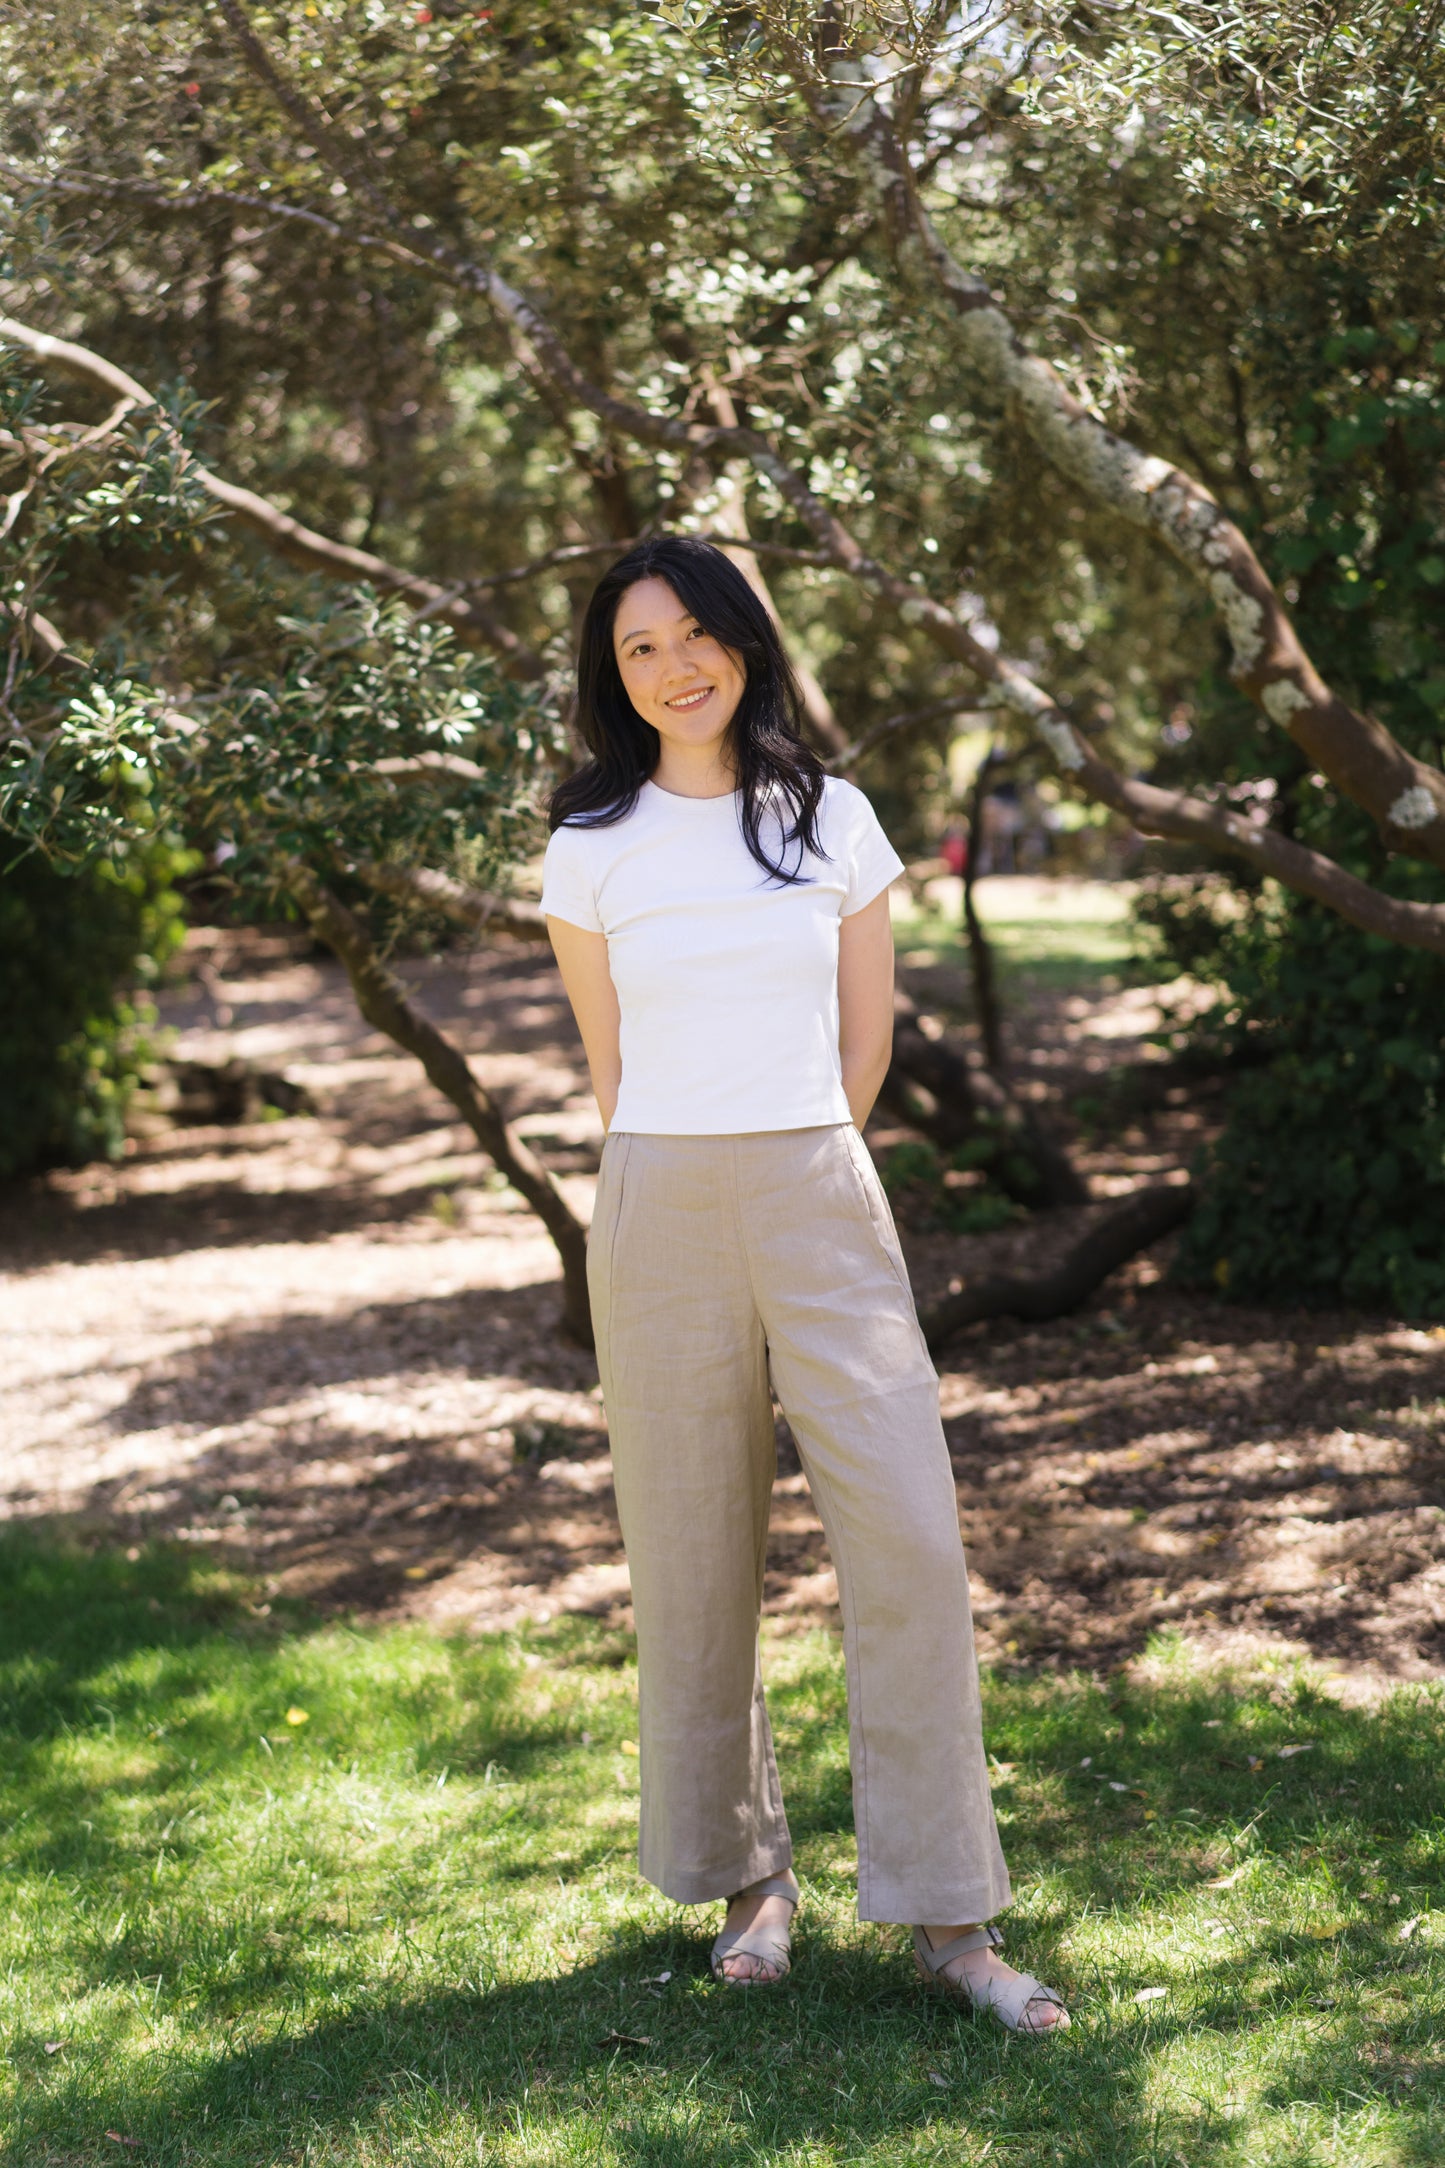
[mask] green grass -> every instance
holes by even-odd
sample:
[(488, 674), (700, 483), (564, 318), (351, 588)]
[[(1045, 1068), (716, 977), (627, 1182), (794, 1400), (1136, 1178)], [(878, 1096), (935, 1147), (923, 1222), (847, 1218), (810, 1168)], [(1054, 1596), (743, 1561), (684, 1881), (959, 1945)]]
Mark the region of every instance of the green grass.
[(855, 1923), (840, 1659), (825, 1636), (770, 1643), (771, 1688), (805, 1891), (790, 1981), (750, 1996), (713, 1985), (705, 1967), (713, 1914), (673, 1908), (634, 1877), (634, 1678), (626, 1640), (578, 1621), (519, 1635), (443, 1640), (417, 1628), (362, 1631), (284, 1611), (185, 1552), (122, 1554), (13, 1535), (0, 1546), (0, 1787), (3, 1791), (3, 2158), (16, 2164), (573, 2164), (682, 2168), (943, 2162), (954, 2168), (1205, 2168), (1445, 2162), (1445, 1825), (1440, 1814), (1445, 1702), (1435, 1689), (1406, 1689), (1375, 1709), (1339, 1707), (1297, 1668), (1209, 1673), (1169, 1642), (1132, 1676), (1097, 1685), (1055, 1674), (987, 1682), (999, 1811), (1019, 1887), (1009, 1954), (1067, 1990), (1076, 2019), (1066, 2040), (1037, 2047), (920, 1994), (899, 1932)]
[[(1035, 989), (1052, 993), (1095, 990), (1102, 978), (1126, 979), (1137, 974), (1136, 945), (1130, 915), (1134, 892), (1132, 883), (1085, 880), (1046, 882), (997, 878), (981, 883), (979, 914), (993, 948), (1005, 997)], [(946, 914), (935, 907), (895, 917), (895, 938), (904, 962), (968, 967), (967, 948), (961, 933), (961, 906)], [(956, 882), (945, 889), (950, 898), (959, 894)]]

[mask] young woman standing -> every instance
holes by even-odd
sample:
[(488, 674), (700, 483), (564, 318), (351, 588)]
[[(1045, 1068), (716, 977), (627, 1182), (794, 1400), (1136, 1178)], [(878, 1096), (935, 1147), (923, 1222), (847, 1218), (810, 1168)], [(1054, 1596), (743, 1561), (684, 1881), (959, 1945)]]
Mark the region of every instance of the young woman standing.
[(847, 1673), (861, 1919), (912, 1924), (918, 1965), (929, 1982), (1031, 2034), (1068, 2024), (1058, 1997), (998, 1958), (992, 1917), (1011, 1901), (986, 1776), (967, 1580), (936, 1385), (886, 1202), (860, 1134), (890, 1059), (893, 960), (887, 889), (901, 865), (861, 792), (826, 774), (799, 734), (796, 686), (768, 613), (737, 568), (710, 544), (668, 537), (640, 545), (605, 574), (587, 608), (579, 661), (579, 725), (593, 759), (555, 792), (542, 902), (607, 1132), (589, 1248), (589, 1279), (621, 1523), (631, 1572), (640, 1674), (641, 1873), (678, 1903), (728, 1900), (712, 1967), (726, 1981), (765, 1985), (786, 1973), (797, 1887), (758, 1663), (758, 1626), (775, 1449), (770, 1382), (794, 1434), (837, 1571)]

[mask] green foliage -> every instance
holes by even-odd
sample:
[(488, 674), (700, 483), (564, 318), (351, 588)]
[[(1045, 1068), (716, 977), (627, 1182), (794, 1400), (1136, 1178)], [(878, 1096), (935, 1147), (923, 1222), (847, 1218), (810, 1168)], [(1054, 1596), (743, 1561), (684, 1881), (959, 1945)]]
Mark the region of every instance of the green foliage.
[[(706, 418), (709, 376), (847, 518), (864, 550), (997, 630), (1125, 766), (1268, 814), (1368, 879), (1432, 897), (1431, 879), (1385, 862), (1373, 832), (1227, 679), (1216, 613), (1152, 539), (1086, 500), (1040, 458), (971, 364), (950, 310), (901, 301), (896, 268), (839, 138), (820, 130), (798, 86), (815, 9), (524, 0), (496, 10), (331, 0), (253, 18), (278, 67), (337, 132), (342, 180), (208, 7), (52, 0), (0, 18), (0, 58), (16, 85), (7, 170), (11, 304), (46, 328), (82, 336), (149, 384), (193, 387), (171, 410), (183, 445), (322, 530), (463, 589), (478, 579), (515, 636), (560, 663), (597, 559), (549, 556), (662, 524), (706, 530), (720, 507), (718, 460), (626, 442), (538, 375), (485, 302), (484, 280), (432, 275), (434, 243), (538, 296), (592, 378), (657, 411)], [(1440, 0), (1122, 5), (854, 11), (862, 64), (890, 81), (917, 182), (944, 237), (1093, 409), (1215, 489), (1279, 579), (1324, 676), (1426, 758), (1440, 757), (1445, 583)], [(55, 421), (22, 371), (7, 398), (4, 458), (30, 491), (8, 535), (17, 595), (49, 604), (85, 660), (78, 680), (26, 669), (5, 695), (21, 730), (6, 741), (0, 819), (62, 856), (116, 848), (171, 816), (220, 860), (249, 906), (270, 908), (288, 852), (343, 872), (366, 857), (504, 877), (562, 741), (556, 679), (532, 699), (374, 598), (299, 584), (214, 530), (175, 437), (140, 415), (100, 442)], [(839, 575), (781, 558), (768, 567), (785, 623), (851, 732), (958, 691), (958, 676), (911, 626)], [(927, 842), (947, 795), (948, 719), (882, 737), (860, 775), (905, 851)], [(747, 482), (753, 526), (784, 546), (810, 542), (765, 475)], [(1339, 927), (1299, 936), (1327, 986), (1357, 973), (1352, 937)], [(1258, 1037), (1308, 1005), (1250, 991), (1277, 981), (1239, 953), (1234, 1000), (1259, 998)], [(408, 245), (368, 246), (377, 191), (392, 203)], [(487, 771), (440, 782), (439, 751)], [(1369, 1025), (1398, 1037), (1389, 994)]]
[(1349, 1300), (1408, 1316), (1445, 1316), (1445, 961), (1353, 933), (1320, 910), (1272, 895), (1217, 934), (1213, 960), (1227, 981), (1228, 996), (1203, 1027), (1227, 1049), (1268, 1050), (1264, 1067), (1247, 1070), (1232, 1087), (1225, 1130), (1205, 1153), (1198, 1169), (1202, 1199), (1182, 1238), (1178, 1270), (1186, 1280), (1215, 1284), (1239, 1300)]
[(153, 1053), (154, 1010), (141, 996), (182, 936), (181, 905), (171, 881), (186, 861), (170, 844), (155, 842), (131, 852), (119, 866), (106, 861), (67, 876), (32, 851), (0, 873), (0, 1178), (122, 1152), (126, 1108)]
[(460, 648), (449, 627), (416, 616), (405, 603), (367, 591), (315, 587), (270, 619), (263, 677), (249, 657), (220, 674), (203, 730), (176, 743), (172, 757), (171, 790), (186, 806), (190, 830), (208, 844), (239, 896), (263, 907), (283, 888), (286, 864), (295, 858), (334, 874), (364, 860), (448, 871), (480, 886), (505, 889), (517, 859), (537, 843), (541, 800), (562, 745), (557, 711), (542, 695), (507, 681), (490, 655)]
[[(1024, 1217), (1020, 1207), (990, 1183), (989, 1176), (1009, 1148), (1005, 1134), (988, 1125), (981, 1125), (981, 1135), (946, 1155), (927, 1140), (906, 1141), (890, 1147), (882, 1162), (879, 1175), (899, 1217), (915, 1228), (965, 1234), (985, 1234)], [(1020, 1161), (1014, 1171), (1016, 1181), (1026, 1185), (1032, 1172), (1028, 1161)]]
[(12, 647), (7, 728), (0, 739), (0, 826), (62, 866), (125, 865), (127, 853), (173, 823), (212, 855), (242, 900), (273, 911), (292, 858), (334, 874), (359, 858), (431, 866), (502, 886), (519, 851), (535, 837), (536, 796), (560, 743), (554, 704), (504, 680), (491, 656), (459, 649), (450, 628), (368, 590), (260, 574), (219, 550), (207, 582), (204, 618), (212, 633), (205, 688), (180, 705), (167, 682), (196, 634), (196, 596), (163, 561), (199, 547), (216, 509), (196, 486), (185, 448), (194, 410), (123, 429), (98, 477), (99, 448), (60, 435), (37, 456), (41, 395), (12, 357), (0, 373), (0, 402), (24, 430), (32, 462), (25, 514), (0, 544), (0, 580), (28, 611), (42, 612), (76, 575), (78, 551), (124, 541), (115, 610), (92, 654), (53, 659)]
[[(1138, 912), (1170, 966), (1213, 984), (1217, 998), (1172, 1044), (1245, 1056), (1252, 1065), (1230, 1090), (1225, 1131), (1199, 1165), (1202, 1202), (1181, 1243), (1180, 1271), (1244, 1299), (1354, 1300), (1409, 1315), (1445, 1315), (1445, 961), (1374, 942), (1302, 898), (1257, 886), (1223, 863), (1202, 881), (1165, 881), (1143, 895)], [(1434, 299), (1434, 322), (1361, 323), (1331, 333), (1293, 376), (1262, 356), (1254, 387), (1299, 466), (1294, 500), (1262, 539), (1276, 576), (1290, 584), (1301, 631), (1327, 677), (1361, 708), (1378, 715), (1417, 756), (1438, 762), (1445, 743), (1445, 513), (1435, 481), (1445, 445), (1445, 327)], [(1193, 716), (1194, 742), (1165, 757), (1165, 772), (1186, 774), (1202, 746), (1241, 809), (1262, 809), (1300, 838), (1387, 891), (1424, 900), (1445, 900), (1445, 881), (1428, 869), (1388, 858), (1368, 823), (1285, 741), (1264, 731), (1229, 688), (1205, 680)]]
[(156, 2168), (238, 2168), (302, 2158), (321, 2168), (701, 2168), (925, 2168), (1301, 2167), (1319, 2160), (1376, 2168), (1437, 2160), (1444, 2100), (1437, 2042), (1445, 2011), (1445, 1841), (1438, 1781), (1445, 1713), (1435, 1688), (1348, 1707), (1290, 1662), (1212, 1672), (1164, 1640), (1143, 1663), (1100, 1683), (1057, 1672), (984, 1679), (996, 1807), (1016, 1884), (1006, 1954), (1069, 1994), (1076, 2022), (1066, 2042), (1040, 2051), (921, 1994), (901, 1928), (857, 1923), (842, 1654), (831, 1636), (769, 1636), (763, 1658), (804, 1896), (789, 1983), (754, 1997), (712, 1983), (705, 1957), (720, 1911), (673, 1906), (636, 1878), (636, 1685), (629, 1640), (583, 1618), (499, 1636), (324, 1624), (194, 1554), (79, 1548), (21, 1532), (0, 1544), (0, 2108), (13, 2161), (99, 2161), (128, 2148)]

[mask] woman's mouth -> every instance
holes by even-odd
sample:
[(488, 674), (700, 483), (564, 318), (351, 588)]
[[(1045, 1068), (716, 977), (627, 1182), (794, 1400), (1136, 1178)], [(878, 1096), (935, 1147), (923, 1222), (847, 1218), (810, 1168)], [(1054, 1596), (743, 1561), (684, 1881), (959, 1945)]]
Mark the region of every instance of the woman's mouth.
[(704, 686), (666, 700), (664, 704), (675, 712), (689, 712), (700, 706), (711, 694), (714, 689), (710, 686)]

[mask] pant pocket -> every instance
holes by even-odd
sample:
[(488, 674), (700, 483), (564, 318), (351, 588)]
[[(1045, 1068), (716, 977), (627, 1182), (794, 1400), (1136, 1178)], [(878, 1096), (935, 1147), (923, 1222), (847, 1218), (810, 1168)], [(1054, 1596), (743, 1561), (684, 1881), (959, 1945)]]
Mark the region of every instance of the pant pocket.
[(876, 1170), (864, 1142), (852, 1124), (843, 1127), (843, 1140), (853, 1174), (875, 1236), (893, 1274), (904, 1294), (911, 1314), (914, 1308), (912, 1292), (892, 1216)]
[(609, 1370), (611, 1301), (616, 1253), (626, 1194), (626, 1176), (631, 1140), (630, 1132), (610, 1133), (604, 1143), (592, 1218), (587, 1237), (587, 1273), (600, 1371)]

